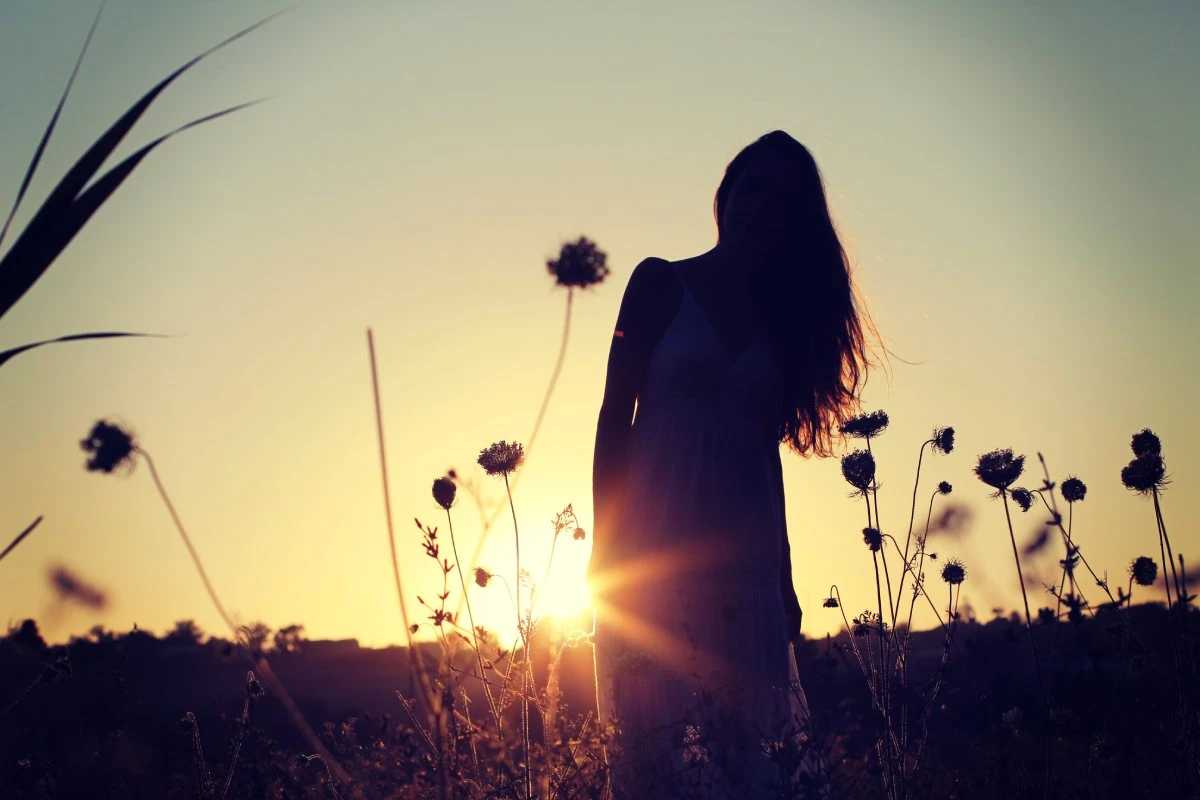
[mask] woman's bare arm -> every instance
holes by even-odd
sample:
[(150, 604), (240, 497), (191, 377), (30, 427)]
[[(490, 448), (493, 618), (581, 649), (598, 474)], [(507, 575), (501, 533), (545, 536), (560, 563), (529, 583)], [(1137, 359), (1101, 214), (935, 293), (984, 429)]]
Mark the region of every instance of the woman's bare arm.
[(597, 424), (593, 469), (593, 497), (595, 538), (593, 544), (593, 559), (614, 543), (612, 523), (621, 503), (626, 454), (636, 401), (642, 390), (652, 350), (669, 319), (669, 299), (673, 293), (680, 293), (671, 274), (669, 262), (659, 258), (647, 258), (637, 265), (629, 278), (618, 315), (609, 354), (605, 387)]

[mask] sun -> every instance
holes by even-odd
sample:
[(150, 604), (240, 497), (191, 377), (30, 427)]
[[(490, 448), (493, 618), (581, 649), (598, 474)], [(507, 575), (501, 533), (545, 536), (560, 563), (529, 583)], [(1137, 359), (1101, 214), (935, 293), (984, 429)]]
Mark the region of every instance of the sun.
[(586, 579), (580, 574), (561, 574), (552, 575), (546, 585), (539, 590), (535, 601), (536, 605), (535, 614), (539, 616), (549, 616), (563, 621), (572, 620), (583, 615), (593, 608), (593, 599)]

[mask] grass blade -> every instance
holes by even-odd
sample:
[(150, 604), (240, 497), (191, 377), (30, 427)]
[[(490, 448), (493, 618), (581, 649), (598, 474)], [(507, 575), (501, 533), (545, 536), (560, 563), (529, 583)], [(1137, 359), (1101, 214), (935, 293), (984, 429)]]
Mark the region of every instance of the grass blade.
[[(0, 262), (0, 318), (25, 293), (48, 267), (51, 261), (28, 260), (22, 253), (39, 250), (51, 251), (57, 256), (78, 230), (78, 226), (63, 237), (63, 217), (76, 207), (80, 193), (140, 117), (166, 87), (187, 70), (213, 52), (258, 28), (283, 13), (284, 9), (242, 30), (194, 57), (154, 86), (92, 145), (59, 182), (33, 217), (11, 250)], [(233, 110), (228, 109), (182, 127), (160, 138), (138, 152), (142, 157), (157, 144), (183, 129)]]
[(168, 139), (184, 130), (231, 113), (261, 101), (251, 101), (197, 119), (159, 137), (135, 152), (95, 182), (73, 202), (58, 209), (53, 225), (36, 227), (31, 223), (7, 254), (0, 261), (0, 318), (4, 315), (36, 282), (91, 217), (151, 151)]
[(106, 1), (102, 0), (100, 7), (89, 31), (66, 86), (48, 125), (40, 141), (18, 191), (14, 204), (0, 232), (0, 244), (2, 244), (35, 173), (57, 123), (97, 26)]
[(123, 337), (158, 337), (162, 334), (152, 334), (121, 332), (95, 332), (93, 333), (73, 334), (28, 344), (0, 352), (0, 366), (2, 366), (13, 357), (31, 349), (52, 343), (96, 339)]
[(40, 516), (23, 531), (0, 553), (0, 560), (7, 556), (13, 549), (37, 527), (43, 519), (43, 516)]

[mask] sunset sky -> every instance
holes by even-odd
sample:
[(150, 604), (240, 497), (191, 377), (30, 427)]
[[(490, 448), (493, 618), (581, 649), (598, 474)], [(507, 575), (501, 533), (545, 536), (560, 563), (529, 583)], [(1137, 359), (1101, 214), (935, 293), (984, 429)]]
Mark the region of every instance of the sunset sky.
[[(57, 641), (96, 625), (162, 631), (181, 618), (227, 636), (143, 464), (126, 477), (86, 473), (79, 441), (99, 417), (124, 421), (153, 456), (222, 600), (242, 621), (305, 625), (309, 635), (383, 646), (404, 638), (388, 553), (365, 333), (375, 330), (402, 575), (411, 611), (440, 588), (440, 572), (423, 554), (413, 517), (446, 530), (429, 484), (452, 466), (499, 503), (504, 486), (474, 465), (479, 450), (497, 439), (526, 441), (555, 362), (566, 298), (544, 268), (563, 242), (585, 234), (609, 254), (610, 279), (576, 298), (569, 348), (557, 391), (515, 495), (525, 561), (540, 575), (555, 513), (571, 502), (589, 538), (558, 542), (552, 593), (564, 603), (580, 583), (591, 544), (591, 461), (608, 348), (625, 281), (642, 257), (688, 258), (713, 246), (712, 197), (727, 161), (758, 135), (781, 127), (812, 150), (873, 317), (895, 358), (866, 385), (864, 410), (886, 409), (893, 424), (876, 446), (884, 531), (904, 538), (918, 448), (938, 424), (956, 427), (956, 452), (924, 459), (917, 521), (939, 479), (974, 516), (963, 539), (932, 539), (931, 549), (967, 562), (962, 598), (982, 619), (1021, 602), (1003, 510), (971, 472), (979, 453), (1006, 446), (1028, 457), (1024, 486), (1040, 484), (1039, 450), (1056, 481), (1077, 473), (1090, 489), (1074, 515), (1074, 534), (1091, 564), (1124, 587), (1131, 558), (1160, 555), (1151, 503), (1120, 485), (1132, 433), (1148, 426), (1161, 436), (1170, 479), (1163, 510), (1175, 550), (1200, 565), (1200, 509), (1189, 498), (1200, 480), (1200, 427), (1196, 422), (1200, 226), (1200, 7), (1193, 3), (711, 2), (306, 2), (197, 65), (159, 98), (109, 163), (192, 118), (251, 99), (270, 100), (176, 137), (151, 155), (0, 325), (0, 348), (93, 329), (149, 331), (173, 338), (61, 344), (21, 355), (0, 369), (0, 547), (40, 514), (43, 525), (0, 565), (0, 623), (35, 617)], [(267, 2), (110, 0), (17, 226), (18, 231), (75, 158), (158, 79), (210, 45), (283, 7)], [(93, 19), (96, 2), (0, 2), (0, 198), (6, 212)], [(871, 557), (860, 536), (865, 516), (833, 460), (784, 458), (794, 575), (808, 636), (837, 630), (842, 617), (820, 605), (835, 581), (850, 615), (875, 605)], [(60, 563), (109, 593), (102, 612), (57, 604), (46, 575)], [(499, 517), (480, 564), (512, 574), (512, 519)], [(463, 493), (453, 517), (463, 559), (479, 538), (479, 512)], [(471, 589), (479, 623), (506, 624), (503, 589)], [(1033, 512), (1014, 520), (1024, 541), (1046, 517)], [(1025, 573), (1050, 580), (1058, 548)], [(1034, 608), (1052, 599), (1031, 585)]]

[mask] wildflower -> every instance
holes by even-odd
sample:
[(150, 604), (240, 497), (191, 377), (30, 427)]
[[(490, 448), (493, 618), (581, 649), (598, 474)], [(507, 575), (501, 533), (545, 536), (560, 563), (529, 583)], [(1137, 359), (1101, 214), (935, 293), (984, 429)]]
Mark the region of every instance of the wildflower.
[(1131, 562), (1130, 567), (1130, 572), (1135, 582), (1141, 586), (1152, 586), (1156, 580), (1157, 574), (1157, 565), (1155, 561), (1149, 557), (1144, 556), (1140, 556)]
[(946, 481), (942, 481), (938, 483), (937, 489), (940, 494), (947, 495), (952, 492), (952, 485)]
[(955, 558), (947, 561), (943, 566), (941, 572), (942, 579), (947, 583), (951, 585), (959, 585), (965, 580), (966, 574), (965, 566), (961, 560)]
[(1132, 460), (1127, 466), (1122, 469), (1121, 478), (1124, 485), (1128, 488), (1143, 494), (1149, 493), (1156, 489), (1161, 489), (1165, 484), (1165, 467), (1161, 455), (1154, 453), (1145, 453)]
[(481, 567), (477, 567), (475, 570), (475, 581), (477, 585), (483, 588), (487, 587), (493, 575), (493, 574)]
[(863, 528), (863, 539), (873, 553), (882, 550), (882, 534), (878, 529), (871, 527)]
[(881, 410), (855, 416), (848, 419), (839, 429), (842, 433), (853, 438), (864, 438), (868, 439), (877, 436), (885, 430), (889, 422), (888, 414)]
[(610, 271), (606, 263), (607, 255), (585, 237), (580, 237), (576, 242), (563, 244), (558, 258), (547, 261), (548, 272), (556, 277), (556, 285), (585, 288), (602, 282)]
[(933, 436), (933, 446), (935, 451), (940, 451), (945, 454), (951, 453), (953, 449), (955, 432), (952, 427), (940, 427), (934, 429)]
[(1013, 499), (1017, 504), (1021, 508), (1022, 512), (1028, 512), (1032, 506), (1033, 502), (1033, 495), (1027, 488), (1019, 487), (1012, 490), (1011, 494)]
[(133, 465), (133, 453), (136, 447), (132, 434), (114, 424), (101, 420), (96, 422), (87, 438), (80, 441), (81, 449), (91, 454), (86, 463), (86, 468), (90, 471), (101, 471), (109, 475), (119, 467)]
[(823, 608), (839, 608), (839, 603), (838, 599), (834, 596), (829, 596), (823, 600)]
[(409, 632), (412, 634), (416, 634), (419, 629), (419, 625), (414, 623), (409, 626)]
[(1146, 455), (1161, 455), (1161, 443), (1158, 437), (1147, 428), (1132, 436), (1131, 444), (1131, 448), (1136, 457), (1140, 457)]
[(586, 531), (581, 527), (576, 527), (573, 536), (573, 540), (580, 541), (586, 538)]
[(517, 442), (510, 443), (501, 440), (480, 451), (478, 462), (490, 476), (506, 475), (516, 470), (523, 460), (524, 456), (523, 446)]
[(264, 687), (251, 670), (247, 674), (246, 691), (249, 698), (257, 700), (262, 697), (265, 693)]
[(1002, 492), (1020, 477), (1023, 470), (1024, 456), (1014, 456), (1011, 449), (998, 449), (979, 456), (975, 472), (978, 477), (986, 484)]
[(860, 492), (865, 492), (874, 479), (876, 465), (873, 457), (868, 451), (856, 450), (842, 457), (841, 462), (841, 468), (844, 478)]
[(456, 486), (453, 480), (448, 477), (439, 477), (433, 482), (432, 493), (436, 503), (445, 510), (449, 510), (455, 499), (456, 495)]
[(1068, 503), (1072, 503), (1082, 501), (1086, 495), (1087, 487), (1078, 477), (1072, 476), (1063, 481), (1061, 488), (1062, 494), (1064, 498)]

